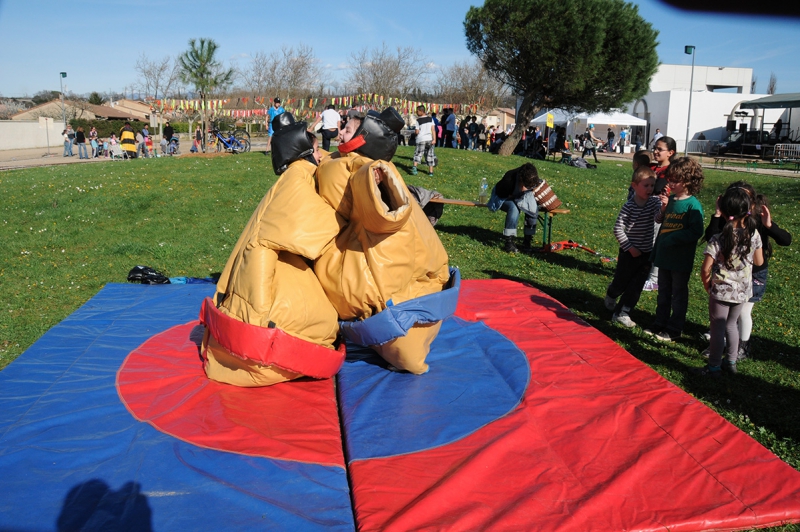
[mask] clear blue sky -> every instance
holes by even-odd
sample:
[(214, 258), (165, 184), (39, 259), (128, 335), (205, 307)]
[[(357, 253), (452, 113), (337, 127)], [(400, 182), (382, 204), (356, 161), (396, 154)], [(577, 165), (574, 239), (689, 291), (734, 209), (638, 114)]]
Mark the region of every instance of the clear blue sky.
[[(408, 45), (423, 49), (433, 63), (445, 66), (471, 57), (466, 48), (462, 22), (469, 6), (479, 2), (467, 0), (412, 0), (385, 2), (374, 0), (275, 2), (240, 0), (233, 2), (216, 2), (176, 0), (158, 1), (75, 0), (71, 2), (48, 0), (0, 0), (0, 96), (32, 95), (41, 89), (59, 90), (59, 71), (67, 71), (66, 88), (77, 93), (119, 91), (135, 82), (134, 62), (142, 52), (152, 59), (184, 52), (191, 37), (211, 37), (220, 44), (221, 58), (244, 65), (252, 53), (303, 43), (312, 47), (324, 66), (340, 76), (351, 52), (366, 47)], [(684, 44), (697, 46), (696, 65), (753, 67), (759, 93), (764, 93), (771, 72), (776, 73), (778, 93), (800, 92), (800, 19), (697, 14), (678, 11), (655, 0), (635, 0), (643, 17), (660, 32), (658, 52), (662, 63), (691, 64), (691, 57), (683, 53)]]

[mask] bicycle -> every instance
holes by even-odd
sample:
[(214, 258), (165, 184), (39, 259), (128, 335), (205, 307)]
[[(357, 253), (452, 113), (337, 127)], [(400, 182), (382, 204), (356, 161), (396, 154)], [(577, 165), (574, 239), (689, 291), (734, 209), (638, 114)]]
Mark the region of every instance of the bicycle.
[(218, 127), (212, 126), (210, 133), (211, 137), (209, 148), (211, 148), (211, 144), (215, 144), (217, 152), (225, 151), (233, 153), (238, 153), (249, 152), (251, 147), (250, 138), (249, 134), (245, 130), (238, 129), (227, 133), (227, 137), (222, 135)]

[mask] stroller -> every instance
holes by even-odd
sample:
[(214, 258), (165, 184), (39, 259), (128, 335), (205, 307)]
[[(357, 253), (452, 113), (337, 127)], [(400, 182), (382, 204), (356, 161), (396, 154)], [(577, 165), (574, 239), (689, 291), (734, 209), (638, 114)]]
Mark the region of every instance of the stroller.
[(179, 155), (179, 136), (174, 133), (170, 140), (168, 151), (169, 155)]

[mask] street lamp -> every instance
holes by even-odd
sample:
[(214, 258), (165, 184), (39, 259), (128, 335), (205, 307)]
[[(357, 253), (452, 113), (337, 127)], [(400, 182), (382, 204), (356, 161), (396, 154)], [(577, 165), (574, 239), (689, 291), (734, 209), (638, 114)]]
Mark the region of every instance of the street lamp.
[(63, 79), (67, 77), (67, 72), (60, 72), (60, 88), (62, 112), (64, 125), (64, 128), (66, 128), (66, 117), (64, 100), (63, 87)]
[(687, 120), (687, 124), (685, 145), (684, 156), (686, 156), (688, 152), (689, 133), (690, 129), (691, 109), (692, 102), (693, 84), (693, 79), (695, 59), (695, 46), (691, 45), (687, 45), (684, 50), (685, 54), (692, 55), (692, 65), (690, 81), (689, 96), (689, 103)]

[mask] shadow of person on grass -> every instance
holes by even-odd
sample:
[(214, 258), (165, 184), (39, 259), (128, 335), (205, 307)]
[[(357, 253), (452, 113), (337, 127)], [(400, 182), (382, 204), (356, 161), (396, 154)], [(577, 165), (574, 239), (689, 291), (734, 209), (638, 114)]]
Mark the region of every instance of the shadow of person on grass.
[(152, 513), (146, 497), (141, 494), (141, 486), (134, 482), (127, 482), (117, 491), (112, 490), (103, 480), (93, 479), (74, 486), (66, 496), (60, 513), (57, 519), (56, 525), (59, 532), (86, 531), (116, 532), (121, 531), (152, 532)]

